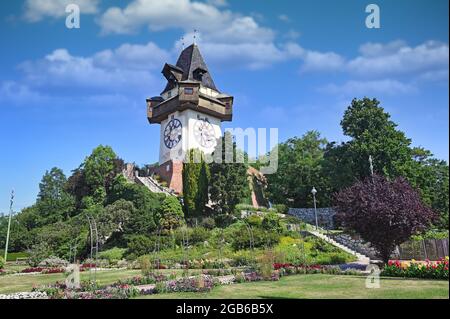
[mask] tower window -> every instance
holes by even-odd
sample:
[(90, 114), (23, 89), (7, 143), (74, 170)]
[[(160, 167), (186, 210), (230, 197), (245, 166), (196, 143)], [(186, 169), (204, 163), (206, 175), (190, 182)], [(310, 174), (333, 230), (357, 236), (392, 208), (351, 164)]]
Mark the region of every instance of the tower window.
[(169, 99), (172, 95), (172, 92), (170, 91), (167, 92), (167, 96)]
[(194, 91), (193, 88), (184, 88), (184, 93), (187, 95), (193, 95)]

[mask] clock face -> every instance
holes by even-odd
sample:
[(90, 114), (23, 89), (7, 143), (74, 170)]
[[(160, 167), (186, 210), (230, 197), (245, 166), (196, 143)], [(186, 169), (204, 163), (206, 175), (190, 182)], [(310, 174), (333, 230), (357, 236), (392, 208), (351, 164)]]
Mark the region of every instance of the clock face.
[(202, 147), (206, 148), (210, 148), (215, 147), (216, 143), (215, 132), (213, 127), (209, 122), (208, 120), (204, 119), (200, 119), (195, 122), (194, 127), (194, 135), (197, 141)]
[(171, 149), (177, 145), (181, 140), (182, 136), (182, 126), (181, 122), (177, 119), (173, 119), (169, 121), (169, 122), (166, 126), (164, 132), (164, 143), (167, 148)]

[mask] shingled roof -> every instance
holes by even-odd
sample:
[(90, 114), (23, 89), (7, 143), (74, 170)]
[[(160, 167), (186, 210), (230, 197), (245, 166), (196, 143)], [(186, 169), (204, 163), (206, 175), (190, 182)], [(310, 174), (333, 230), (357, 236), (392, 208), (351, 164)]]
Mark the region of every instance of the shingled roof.
[[(197, 45), (193, 44), (183, 50), (180, 55), (176, 64), (176, 67), (183, 70), (181, 81), (189, 81), (200, 82), (205, 87), (218, 91), (210, 74)], [(168, 82), (163, 92), (166, 92), (174, 87), (174, 83)], [(201, 74), (200, 78), (194, 73), (199, 73)]]

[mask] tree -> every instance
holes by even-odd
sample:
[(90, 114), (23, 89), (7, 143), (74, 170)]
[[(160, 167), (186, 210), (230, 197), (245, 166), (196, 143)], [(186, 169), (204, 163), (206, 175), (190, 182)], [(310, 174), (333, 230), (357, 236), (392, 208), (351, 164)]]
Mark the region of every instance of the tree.
[(135, 213), (136, 210), (132, 202), (121, 199), (109, 205), (107, 205), (98, 218), (97, 223), (99, 227), (99, 235), (101, 243), (104, 243), (114, 235), (121, 237), (124, 232), (127, 224)]
[(202, 160), (199, 174), (198, 183), (198, 190), (195, 199), (197, 212), (201, 215), (204, 215), (206, 206), (209, 201), (209, 188), (210, 172), (209, 167), (206, 162)]
[(48, 224), (64, 220), (70, 217), (75, 208), (74, 198), (66, 192), (64, 188), (66, 181), (66, 177), (61, 169), (54, 167), (50, 171), (46, 171), (39, 185), (39, 191), (36, 204), (36, 208), (43, 224)]
[(82, 165), (85, 181), (89, 187), (90, 193), (98, 203), (102, 203), (105, 199), (107, 191), (108, 182), (112, 180), (114, 175), (117, 171), (117, 156), (111, 147), (100, 145), (93, 150), (91, 154), (87, 157)]
[(375, 99), (364, 98), (360, 99), (353, 99), (350, 105), (345, 112), (341, 124), (344, 134), (351, 138), (348, 142), (328, 146), (325, 156), (327, 163), (325, 170), (326, 174), (330, 176), (335, 190), (351, 185), (355, 181), (369, 176), (371, 172), (368, 158), (372, 155), (374, 172), (392, 178), (406, 175), (408, 165), (412, 160), (411, 140), (407, 138), (403, 132), (397, 129), (397, 124), (390, 119), (390, 115), (379, 106), (380, 102)]
[(419, 195), (404, 178), (397, 178), (391, 181), (380, 175), (376, 175), (358, 182), (336, 194), (335, 199), (337, 219), (343, 226), (356, 232), (365, 240), (371, 243), (373, 247), (377, 249), (383, 261), (387, 262), (394, 248), (407, 240), (413, 235), (425, 230), (436, 219), (436, 214), (428, 207), (424, 205)]
[[(235, 206), (241, 202), (245, 198), (249, 195), (249, 186), (247, 178), (247, 165), (244, 163), (238, 163), (236, 160), (237, 149), (236, 151), (236, 144), (232, 142), (232, 138), (231, 134), (227, 132), (219, 142), (213, 154), (214, 160), (209, 166), (211, 176), (210, 181), (210, 197), (215, 210), (220, 214), (231, 214), (234, 210)], [(226, 159), (234, 158), (235, 162), (227, 163)]]
[(165, 196), (162, 194), (157, 194), (153, 193), (144, 186), (136, 184), (128, 183), (122, 175), (120, 175), (115, 178), (112, 188), (107, 198), (107, 203), (113, 203), (116, 201), (121, 199), (132, 202), (137, 211), (131, 217), (125, 228), (125, 234), (149, 234), (159, 226), (161, 202)]
[(267, 175), (268, 185), (267, 192), (272, 202), (297, 207), (312, 207), (313, 203), (312, 201), (311, 190), (313, 186), (317, 188), (321, 195), (318, 199), (318, 205), (326, 207), (330, 202), (329, 181), (326, 175), (323, 174), (323, 161), (324, 151), (327, 144), (327, 140), (320, 137), (320, 133), (316, 131), (309, 131), (300, 138), (295, 137), (289, 139), (284, 143), (278, 144), (278, 168), (276, 173)]
[(188, 151), (187, 157), (183, 164), (182, 178), (183, 180), (183, 195), (184, 205), (186, 217), (190, 218), (194, 217), (199, 216), (199, 207), (197, 207), (198, 201), (197, 201), (199, 190), (199, 180), (202, 164), (198, 162), (202, 155), (198, 150), (192, 149)]
[(162, 228), (166, 230), (172, 230), (178, 227), (182, 224), (184, 216), (182, 207), (179, 201), (176, 197), (171, 196), (167, 196), (162, 203), (161, 208), (161, 217), (159, 223)]

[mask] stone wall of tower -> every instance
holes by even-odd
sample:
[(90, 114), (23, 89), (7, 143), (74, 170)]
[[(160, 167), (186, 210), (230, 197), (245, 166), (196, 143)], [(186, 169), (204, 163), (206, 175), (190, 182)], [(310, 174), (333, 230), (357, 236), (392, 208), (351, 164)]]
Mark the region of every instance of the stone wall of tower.
[(150, 175), (154, 174), (158, 175), (161, 179), (167, 183), (167, 187), (173, 190), (178, 194), (182, 194), (183, 190), (182, 172), (183, 168), (183, 163), (180, 161), (174, 161), (170, 160), (154, 168), (150, 171)]

